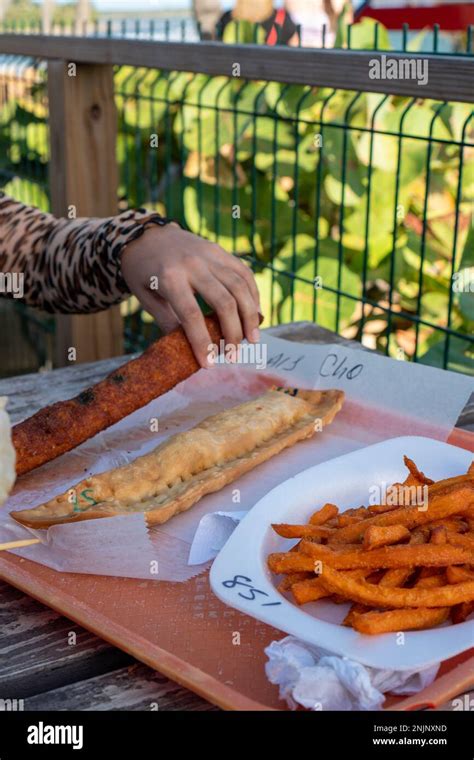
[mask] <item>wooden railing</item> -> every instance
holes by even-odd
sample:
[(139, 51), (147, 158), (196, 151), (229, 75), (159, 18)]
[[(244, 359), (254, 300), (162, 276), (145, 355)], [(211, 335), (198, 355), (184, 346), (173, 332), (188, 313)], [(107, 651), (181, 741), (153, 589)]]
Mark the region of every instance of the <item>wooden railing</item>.
[[(318, 86), (474, 103), (474, 56), (363, 51), (277, 47), (269, 47), (258, 45), (229, 45), (216, 42), (183, 43), (177, 42), (161, 42), (119, 39), (98, 39), (34, 35), (0, 35), (0, 53), (6, 53), (31, 56), (47, 60), (58, 59), (84, 64), (138, 66), (177, 71), (186, 71), (211, 75), (235, 76), (235, 64), (239, 66), (239, 76), (245, 79), (276, 81), (285, 83)], [(427, 61), (429, 75), (427, 83), (422, 85), (412, 78), (394, 79), (369, 77), (370, 62), (383, 56), (398, 61), (408, 59)]]
[[(370, 92), (474, 103), (474, 56), (464, 56), (340, 50), (322, 50), (213, 43), (185, 43), (34, 35), (2, 34), (0, 38), (0, 54), (28, 56), (47, 61), (48, 77), (50, 140), (50, 180), (52, 211), (57, 216), (106, 216), (116, 214), (118, 177), (116, 155), (117, 119), (114, 100), (113, 65), (124, 65), (229, 76), (237, 74), (242, 78)], [(76, 347), (79, 361), (90, 361), (122, 353), (122, 321), (117, 307), (99, 314), (88, 316), (67, 316), (59, 319), (56, 364), (66, 364), (67, 348)], [(422, 85), (412, 78), (394, 79), (369, 77), (371, 62), (384, 55), (397, 61), (408, 58), (427, 62), (428, 80)]]

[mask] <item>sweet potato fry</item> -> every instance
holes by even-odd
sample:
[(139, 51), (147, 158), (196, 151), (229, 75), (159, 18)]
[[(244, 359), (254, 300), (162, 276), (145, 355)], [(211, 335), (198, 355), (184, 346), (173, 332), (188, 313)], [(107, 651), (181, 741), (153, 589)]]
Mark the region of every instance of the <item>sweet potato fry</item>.
[(405, 481), (394, 486), (423, 486), (424, 503), (414, 504), (416, 493), (410, 491), (410, 500), (404, 497), (397, 505), (374, 504), (369, 507), (352, 508), (339, 515), (336, 505), (326, 504), (312, 516), (308, 525), (274, 525), (276, 532), (285, 537), (301, 539), (289, 552), (269, 555), (268, 565), (273, 572), (286, 574), (278, 588), (291, 591), (298, 605), (328, 597), (335, 604), (351, 602), (351, 606), (342, 624), (365, 634), (372, 635), (394, 631), (419, 630), (440, 625), (450, 618), (453, 623), (464, 622), (474, 611), (474, 461), (466, 474), (434, 482), (418, 469), (412, 460), (404, 457), (409, 473)]
[(446, 572), (446, 574), (448, 583), (454, 584), (470, 580), (474, 580), (474, 571), (470, 570), (466, 567), (460, 566), (448, 566)]
[(313, 577), (312, 579), (299, 582), (292, 585), (291, 590), (295, 600), (299, 606), (309, 602), (318, 600), (322, 598), (330, 596), (330, 593), (322, 583), (319, 577)]
[[(301, 605), (311, 601), (315, 601), (319, 599), (330, 595), (323, 584), (320, 577), (316, 576), (308, 580), (303, 580), (292, 585), (292, 592), (297, 603)], [(366, 574), (366, 570), (355, 570), (353, 571), (347, 571), (346, 576), (354, 578), (364, 578)], [(345, 603), (346, 601), (343, 597), (342, 602)]]
[(309, 523), (312, 525), (322, 525), (332, 518), (336, 517), (338, 515), (339, 511), (337, 506), (333, 504), (327, 503), (320, 509), (313, 514), (310, 518)]
[(381, 547), (387, 545), (394, 544), (409, 538), (410, 536), (410, 531), (404, 525), (397, 525), (384, 527), (382, 526), (370, 525), (364, 533), (363, 544), (364, 548), (369, 550)]
[(365, 518), (357, 515), (348, 514), (344, 513), (338, 517), (338, 527), (340, 528), (360, 522)]
[(312, 578), (314, 578), (314, 574), (306, 572), (297, 572), (293, 573), (290, 573), (284, 576), (278, 586), (278, 590), (282, 593), (286, 592), (290, 590), (292, 585), (298, 582)]
[(441, 574), (428, 576), (418, 579), (415, 584), (414, 588), (438, 588), (442, 586), (446, 585), (446, 577), (444, 573)]
[(390, 512), (371, 517), (356, 524), (347, 526), (339, 530), (331, 537), (330, 542), (346, 543), (355, 541), (361, 537), (370, 525), (383, 526), (385, 527), (398, 524), (404, 525), (410, 529), (443, 518), (466, 511), (471, 503), (474, 503), (474, 481), (451, 486), (429, 498), (428, 509), (424, 510), (416, 506), (400, 507)]
[(327, 538), (335, 531), (332, 529), (317, 525), (303, 525), (281, 524), (272, 524), (273, 530), (279, 535), (285, 538)]
[(406, 484), (432, 485), (435, 481), (427, 477), (421, 472), (413, 461), (405, 455), (404, 458), (404, 462), (410, 473), (405, 482)]
[[(325, 563), (323, 567), (321, 578), (328, 591), (342, 595), (354, 601), (374, 607), (388, 608), (450, 607), (465, 601), (474, 600), (474, 580), (454, 585), (445, 585), (439, 588), (428, 589), (420, 588), (388, 588), (368, 583), (364, 580), (357, 580), (349, 577)], [(419, 547), (423, 548), (439, 548), (437, 547)]]
[(447, 543), (447, 533), (446, 528), (441, 526), (437, 526), (431, 530), (431, 536), (430, 543), (437, 545), (443, 545)]
[(342, 626), (352, 627), (353, 617), (358, 613), (364, 613), (370, 611), (370, 609), (364, 605), (357, 603), (353, 603), (350, 608), (346, 616), (342, 622)]
[(468, 531), (468, 525), (466, 520), (462, 517), (454, 517), (431, 521), (425, 525), (431, 530), (438, 527), (444, 527), (446, 530), (454, 532), (460, 532), (462, 533)]
[(472, 601), (462, 603), (453, 607), (451, 612), (452, 622), (455, 624), (461, 623), (466, 621), (469, 616), (474, 612), (474, 601), (470, 600)]
[(471, 563), (474, 563), (474, 535), (470, 533), (466, 534), (462, 534), (449, 531), (447, 534), (447, 540), (449, 544), (457, 546), (463, 546), (471, 551)]
[(425, 567), (422, 567), (419, 571), (418, 575), (418, 579), (422, 579), (427, 578), (438, 575), (445, 570), (444, 568), (429, 566)]
[(439, 625), (449, 619), (450, 607), (441, 607), (439, 608), (420, 608), (416, 609), (410, 608), (385, 611), (372, 611), (360, 613), (354, 612), (351, 618), (352, 627), (359, 632), (370, 635), (374, 635), (383, 633), (425, 629)]
[(422, 526), (417, 528), (411, 532), (411, 537), (409, 543), (411, 545), (418, 545), (422, 544), (427, 543), (430, 536), (430, 532), (424, 527), (426, 526)]
[(407, 568), (403, 567), (401, 568), (392, 568), (387, 570), (379, 581), (379, 585), (389, 587), (402, 587), (407, 582), (414, 572), (414, 568)]
[(290, 552), (286, 553), (276, 553), (270, 554), (267, 560), (268, 566), (271, 571), (277, 574), (281, 574), (299, 572), (310, 572), (314, 571), (314, 560), (309, 556), (296, 552)]
[(376, 505), (369, 505), (368, 510), (371, 515), (381, 514), (392, 511), (400, 506), (397, 504), (378, 504)]
[(471, 559), (470, 552), (462, 547), (450, 546), (422, 545), (418, 546), (406, 545), (384, 547), (368, 551), (347, 551), (333, 552), (330, 546), (322, 546), (305, 540), (301, 541), (301, 552), (314, 560), (339, 570), (362, 568), (386, 568), (428, 566), (435, 567), (469, 563)]

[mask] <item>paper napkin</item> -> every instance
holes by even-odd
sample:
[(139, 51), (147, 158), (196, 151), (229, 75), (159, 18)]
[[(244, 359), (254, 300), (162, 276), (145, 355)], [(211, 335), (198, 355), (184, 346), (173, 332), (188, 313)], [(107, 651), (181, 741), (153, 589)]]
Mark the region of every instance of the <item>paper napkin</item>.
[(201, 520), (196, 531), (189, 553), (188, 565), (199, 565), (215, 558), (227, 541), (233, 531), (240, 521), (247, 513), (247, 511), (228, 512), (222, 511), (218, 511), (204, 516)]
[(439, 668), (439, 663), (428, 667), (421, 671), (398, 671), (377, 669), (365, 666), (353, 660), (333, 654), (301, 641), (294, 637), (288, 636), (281, 640), (272, 642), (265, 650), (268, 660), (265, 667), (267, 676), (271, 683), (278, 685), (281, 696), (292, 710), (300, 705), (312, 711), (338, 710), (342, 711), (359, 710), (378, 710), (382, 707), (386, 693), (409, 695), (414, 694), (425, 688), (433, 682)]

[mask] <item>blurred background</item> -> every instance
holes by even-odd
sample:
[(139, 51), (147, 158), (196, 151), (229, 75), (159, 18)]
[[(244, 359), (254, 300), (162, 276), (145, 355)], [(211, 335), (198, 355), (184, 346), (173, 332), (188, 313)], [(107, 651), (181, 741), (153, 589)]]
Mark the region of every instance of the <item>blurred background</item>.
[[(470, 103), (351, 90), (351, 71), (345, 89), (242, 80), (118, 65), (114, 77), (117, 118), (118, 207), (154, 208), (249, 261), (257, 275), (267, 325), (306, 319), (393, 357), (474, 373), (474, 293), (453, 289), (453, 275), (472, 272), (474, 264), (473, 202), (474, 198), (474, 117)], [(172, 0), (161, 2), (106, 0), (70, 2), (0, 0), (0, 27), (5, 34), (74, 34), (93, 38), (110, 37), (200, 44), (207, 40), (316, 48), (396, 51), (473, 59), (473, 2), (374, 0), (353, 5), (342, 0), (288, 0), (284, 3), (260, 0), (228, 2)], [(46, 62), (23, 55), (4, 55), (0, 49), (0, 189), (29, 204), (51, 211), (49, 164), (49, 115)], [(0, 376), (47, 370), (53, 366), (57, 319), (0, 298)], [(133, 298), (121, 304), (124, 351), (138, 351), (158, 336), (158, 328)], [(157, 149), (150, 146), (150, 134), (158, 134)], [(241, 211), (238, 221), (231, 212), (237, 203)], [(324, 288), (315, 288), (315, 278), (322, 277)]]

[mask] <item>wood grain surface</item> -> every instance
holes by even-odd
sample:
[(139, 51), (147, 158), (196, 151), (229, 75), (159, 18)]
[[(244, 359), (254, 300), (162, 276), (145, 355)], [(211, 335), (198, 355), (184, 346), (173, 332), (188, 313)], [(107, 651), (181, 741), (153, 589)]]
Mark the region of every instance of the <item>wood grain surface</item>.
[[(0, 53), (96, 64), (141, 66), (157, 69), (194, 72), (217, 76), (231, 76), (235, 62), (241, 63), (241, 76), (246, 79), (338, 88), (360, 91), (469, 102), (474, 102), (474, 91), (472, 84), (474, 61), (471, 56), (463, 55), (453, 56), (425, 53), (410, 53), (410, 58), (419, 58), (428, 62), (429, 80), (421, 86), (415, 78), (371, 78), (369, 74), (371, 61), (382, 58), (382, 53), (373, 51), (296, 48), (279, 46), (271, 47), (251, 44), (237, 45), (214, 42), (191, 43), (120, 39), (11, 34), (0, 34)], [(390, 51), (389, 57), (396, 60), (406, 59), (408, 54)]]
[[(0, 710), (9, 708), (1, 700), (24, 699), (24, 710), (166, 710), (215, 710), (214, 706), (147, 667), (60, 615), (5, 583), (0, 583)], [(46, 404), (73, 396), (87, 386), (96, 382), (130, 358), (128, 356), (56, 370), (52, 373), (39, 373), (0, 381), (0, 394), (9, 396), (8, 410), (15, 422), (33, 413)], [(285, 338), (307, 342), (349, 342), (309, 322), (271, 328), (269, 332)], [(472, 396), (458, 422), (459, 427), (474, 430), (474, 399)], [(438, 709), (450, 710), (454, 708), (451, 702)]]
[[(108, 217), (117, 214), (118, 170), (116, 158), (117, 117), (115, 102), (113, 67), (76, 64), (58, 60), (48, 61), (49, 118), (51, 211), (57, 217), (72, 217)], [(93, 314), (58, 315), (56, 319), (55, 366), (67, 366), (69, 348), (74, 345), (79, 362), (89, 362), (123, 354), (123, 331), (120, 307), (116, 306)]]

